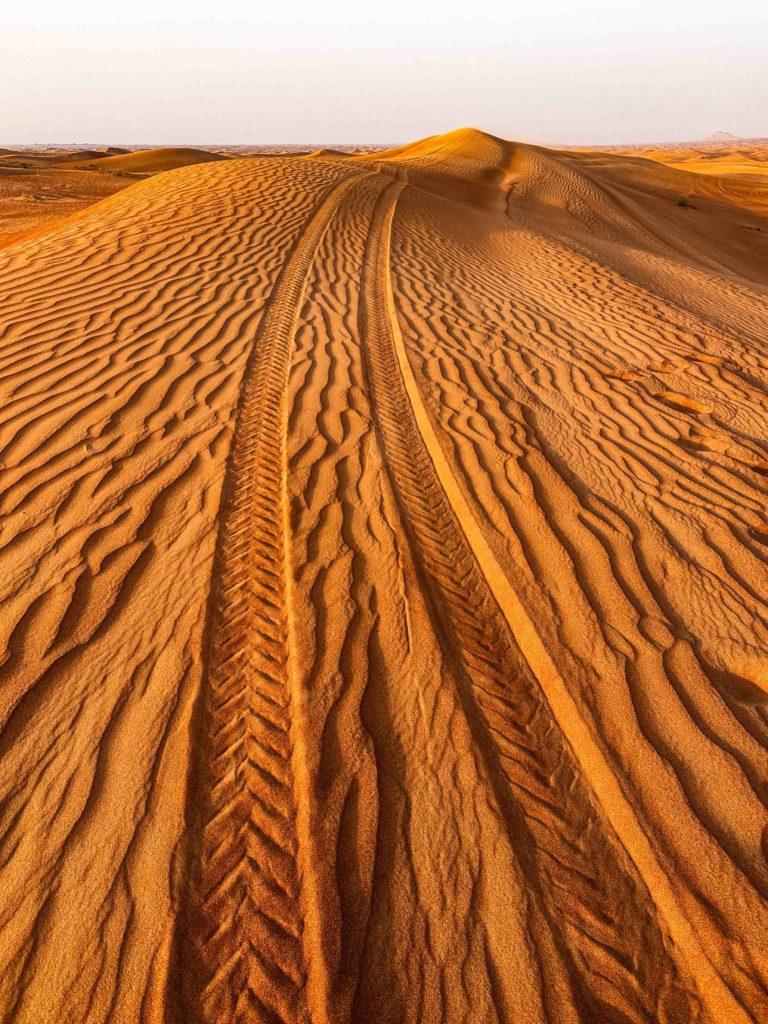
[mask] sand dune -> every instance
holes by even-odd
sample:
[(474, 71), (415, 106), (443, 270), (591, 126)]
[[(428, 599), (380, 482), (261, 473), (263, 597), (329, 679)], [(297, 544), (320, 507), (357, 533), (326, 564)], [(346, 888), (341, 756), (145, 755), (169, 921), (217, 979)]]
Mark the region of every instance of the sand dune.
[(33, 148), (28, 150), (0, 150), (0, 166), (17, 165), (28, 167), (53, 167), (92, 160), (98, 160), (113, 154), (108, 149), (100, 150), (72, 149), (47, 149)]
[(75, 164), (105, 159), (115, 155), (106, 150), (76, 150), (69, 152), (56, 152), (41, 154), (39, 159), (55, 164)]
[(715, 175), (722, 178), (739, 178), (748, 179), (755, 184), (764, 188), (768, 187), (768, 146), (735, 149), (720, 147), (716, 149), (668, 150), (654, 150), (643, 154), (648, 158), (682, 171), (708, 175)]
[(87, 154), (78, 159), (76, 153), (66, 161), (68, 166), (99, 170), (107, 172), (154, 173), (170, 170), (194, 164), (219, 161), (227, 158), (222, 155), (199, 149), (180, 147), (168, 147), (159, 149), (141, 150), (114, 155), (109, 155), (105, 153)]
[(748, 178), (751, 183), (762, 187), (763, 193), (768, 185), (768, 144), (765, 139), (747, 140), (730, 139), (714, 145), (706, 141), (700, 144), (657, 146), (644, 146), (633, 149), (629, 147), (620, 147), (613, 151), (622, 155), (636, 155), (681, 171), (715, 176), (725, 179), (739, 177), (743, 179)]
[(47, 232), (0, 250), (2, 685), (0, 689), (0, 1021), (132, 1024), (526, 1022), (530, 1024), (748, 1024), (768, 1019), (768, 512), (768, 230), (764, 192), (700, 175), (693, 208), (677, 206), (683, 172), (643, 158), (544, 151), (466, 129), (370, 156), (232, 159), (180, 168), (136, 183)]
[(306, 159), (344, 159), (348, 157), (348, 153), (336, 149), (328, 148), (321, 148), (306, 155)]

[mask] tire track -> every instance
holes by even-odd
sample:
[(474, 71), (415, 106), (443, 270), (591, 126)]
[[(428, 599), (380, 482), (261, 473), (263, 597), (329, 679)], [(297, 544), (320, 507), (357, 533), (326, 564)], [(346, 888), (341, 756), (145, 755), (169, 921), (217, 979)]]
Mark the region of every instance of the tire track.
[[(708, 958), (695, 933), (680, 908), (673, 889), (631, 805), (525, 609), (489, 546), (437, 437), (408, 360), (394, 302), (389, 263), (389, 240), (397, 195), (392, 194), (378, 225), (382, 235), (369, 249), (378, 266), (368, 271), (377, 284), (368, 286), (368, 334), (370, 374), (375, 408), (386, 408), (386, 395), (402, 388), (409, 408), (391, 406), (389, 416), (380, 417), (383, 438), (395, 475), (394, 484), (416, 542), (434, 566), (426, 568), (441, 611), (446, 613), (462, 647), (470, 651), (482, 628), (471, 612), (478, 585), (471, 573), (481, 575), (480, 587), (487, 589), (508, 630), (540, 684), (556, 725), (575, 756), (580, 771), (647, 888), (660, 918), (675, 944), (681, 969), (695, 978), (699, 997), (713, 1019), (745, 1024), (751, 1019)], [(453, 582), (453, 592), (440, 577), (441, 553), (453, 547), (452, 562), (463, 545), (470, 559), (464, 559), (466, 576)], [(428, 502), (418, 494), (429, 495), (430, 475), (434, 478), (432, 522), (427, 522)], [(476, 688), (473, 695), (481, 709), (484, 702)], [(416, 429), (407, 437), (409, 418)], [(494, 617), (485, 610), (488, 622)]]
[[(389, 239), (396, 202), (407, 181), (402, 171), (398, 180), (383, 194), (372, 219), (363, 268), (360, 305), (360, 332), (372, 406), (391, 482), (419, 574), (421, 588), (433, 608), (433, 624), (447, 660), (453, 661), (458, 678), (470, 681), (496, 701), (496, 722), (491, 724), (478, 714), (471, 694), (458, 694), (470, 728), (486, 766), (529, 888), (529, 926), (541, 969), (548, 1019), (573, 1022), (582, 1018), (576, 1008), (582, 1001), (573, 987), (573, 968), (544, 904), (539, 871), (513, 833), (525, 827), (502, 773), (492, 736), (509, 702), (498, 677), (515, 674), (514, 660), (494, 642), (494, 609), (437, 480), (413, 416), (395, 354), (387, 294), (389, 274)], [(528, 744), (521, 729), (512, 744)], [(504, 721), (507, 731), (515, 731)]]
[(183, 831), (189, 762), (189, 718), (204, 679), (203, 628), (207, 613), (221, 493), (242, 375), (266, 303), (287, 255), (315, 206), (343, 172), (331, 165), (293, 169), (231, 162), (187, 185), (173, 172), (86, 214), (75, 229), (59, 228), (44, 238), (0, 252), (0, 400), (4, 411), (0, 442), (0, 723), (0, 829), (3, 867), (0, 957), (0, 1019), (21, 1023), (46, 1020), (158, 1024), (177, 907), (174, 850)]
[(224, 493), (224, 512), (217, 553), (206, 683), (201, 711), (200, 757), (190, 782), (192, 832), (190, 874), (177, 945), (180, 1003), (177, 1020), (207, 1022), (294, 1022), (310, 1020), (312, 958), (304, 955), (304, 944), (311, 941), (313, 894), (310, 869), (303, 878), (300, 845), (301, 730), (293, 716), (296, 706), (289, 662), (289, 581), (286, 574), (285, 397), (298, 316), (315, 255), (341, 199), (371, 172), (367, 168), (337, 182), (320, 202), (283, 267), (265, 311), (245, 372)]

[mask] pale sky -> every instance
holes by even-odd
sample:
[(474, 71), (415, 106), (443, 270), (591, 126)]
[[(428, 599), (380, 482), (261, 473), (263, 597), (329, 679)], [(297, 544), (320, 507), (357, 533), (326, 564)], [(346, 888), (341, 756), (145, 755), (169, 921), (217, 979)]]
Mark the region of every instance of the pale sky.
[(357, 0), (209, 0), (205, 3), (177, 0), (14, 0), (0, 14), (0, 145), (42, 142), (118, 144), (357, 143), (404, 142), (470, 124), (510, 139), (557, 144), (588, 144), (697, 139), (720, 129), (744, 136), (768, 136), (768, 0), (503, 0), (441, 0)]

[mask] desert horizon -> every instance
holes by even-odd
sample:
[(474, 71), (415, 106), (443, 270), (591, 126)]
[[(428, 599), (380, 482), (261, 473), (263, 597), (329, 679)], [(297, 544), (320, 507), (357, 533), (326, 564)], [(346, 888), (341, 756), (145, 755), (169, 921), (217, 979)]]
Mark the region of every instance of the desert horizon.
[[(240, 142), (193, 142), (176, 138), (153, 143), (121, 140), (81, 141), (36, 141), (21, 143), (17, 141), (0, 141), (0, 149), (22, 151), (38, 149), (56, 151), (98, 150), (123, 149), (130, 151), (171, 148), (200, 149), (210, 151), (251, 151), (256, 152), (280, 149), (314, 152), (327, 147), (353, 151), (375, 151), (394, 148), (410, 143), (407, 139), (373, 142), (369, 139), (353, 141), (348, 140), (288, 142), (262, 141)], [(719, 129), (701, 138), (690, 138), (683, 136), (675, 140), (625, 139), (588, 144), (552, 139), (547, 140), (520, 138), (519, 143), (555, 149), (618, 150), (668, 149), (739, 146), (743, 144), (768, 145), (768, 135), (738, 135)], [(474, 128), (487, 134), (495, 134), (486, 129)]]

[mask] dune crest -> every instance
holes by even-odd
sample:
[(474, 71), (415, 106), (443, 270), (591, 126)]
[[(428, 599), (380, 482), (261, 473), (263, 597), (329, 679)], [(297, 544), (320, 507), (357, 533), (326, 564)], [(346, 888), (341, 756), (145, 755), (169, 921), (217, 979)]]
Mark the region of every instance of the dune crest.
[[(768, 1017), (768, 619), (766, 481), (768, 458), (768, 225), (762, 193), (704, 176), (692, 210), (677, 205), (682, 172), (645, 159), (544, 150), (465, 129), (373, 154), (209, 160), (144, 179), (48, 230), (0, 250), (1, 679), (0, 696), (0, 1022), (53, 1020), (123, 1024), (526, 1022), (530, 1024), (748, 1024)], [(151, 151), (98, 158), (124, 168), (178, 159)]]

